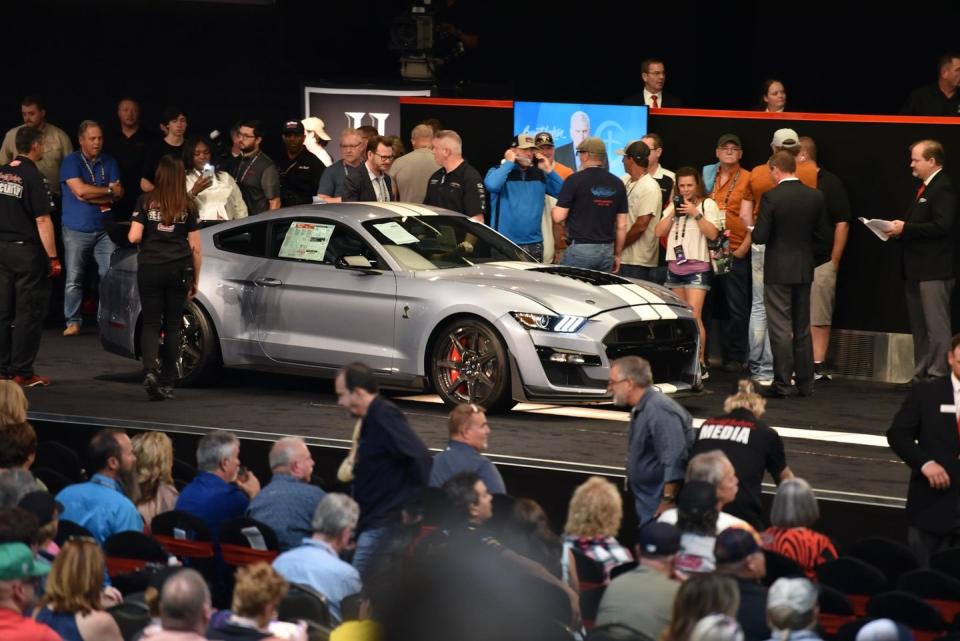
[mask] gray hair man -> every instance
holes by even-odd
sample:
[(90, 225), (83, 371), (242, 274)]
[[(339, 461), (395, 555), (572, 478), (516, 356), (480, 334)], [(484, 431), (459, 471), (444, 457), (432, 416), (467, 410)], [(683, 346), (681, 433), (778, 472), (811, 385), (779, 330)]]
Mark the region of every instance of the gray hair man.
[(211, 595), (204, 579), (195, 569), (183, 569), (170, 576), (163, 584), (160, 597), (160, 614), (162, 630), (148, 636), (153, 641), (203, 641), (206, 628), (212, 614)]
[(354, 567), (340, 560), (339, 554), (347, 548), (357, 526), (359, 515), (359, 506), (353, 499), (341, 493), (332, 493), (325, 496), (316, 508), (312, 521), (313, 536), (303, 540), (302, 545), (280, 555), (273, 563), (273, 568), (289, 582), (307, 585), (324, 595), (330, 608), (331, 614), (338, 623), (342, 618), (340, 606), (344, 597), (360, 592), (362, 587), (359, 573)]
[[(723, 512), (723, 508), (734, 501), (739, 489), (739, 481), (734, 467), (727, 455), (718, 449), (693, 456), (689, 461), (685, 477), (685, 482), (702, 481), (713, 485), (716, 490), (718, 515), (717, 526), (718, 532), (731, 527), (745, 529), (755, 534), (754, 528), (746, 521), (730, 514)], [(668, 523), (676, 523), (678, 515), (676, 508), (665, 511), (658, 519)]]
[(272, 474), (271, 481), (251, 500), (247, 515), (269, 525), (276, 531), (280, 550), (284, 551), (297, 546), (312, 533), (311, 522), (316, 508), (325, 495), (323, 489), (310, 484), (314, 467), (314, 460), (302, 437), (284, 437), (272, 446), (269, 456), (269, 462)]
[(411, 203), (423, 203), (430, 178), (440, 167), (434, 157), (432, 149), (434, 137), (434, 130), (429, 126), (421, 123), (413, 128), (410, 139), (412, 151), (396, 159), (387, 172), (393, 180), (397, 201)]
[(608, 388), (616, 405), (630, 408), (630, 418), (626, 467), (629, 484), (634, 495), (639, 524), (644, 524), (674, 506), (681, 481), (684, 477), (689, 450), (693, 442), (692, 420), (690, 414), (676, 402), (652, 387), (653, 379), (649, 363), (645, 359), (635, 356), (627, 356), (614, 361), (609, 371)]

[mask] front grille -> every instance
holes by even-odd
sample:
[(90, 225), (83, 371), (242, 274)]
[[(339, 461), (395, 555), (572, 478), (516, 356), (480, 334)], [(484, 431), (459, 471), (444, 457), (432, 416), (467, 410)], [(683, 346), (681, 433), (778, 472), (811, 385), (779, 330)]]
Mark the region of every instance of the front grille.
[(686, 371), (697, 352), (699, 332), (696, 323), (692, 318), (679, 320), (655, 320), (621, 324), (613, 329), (604, 339), (605, 352), (611, 361), (626, 356), (641, 356), (650, 362), (655, 382), (683, 381), (690, 383), (694, 382), (694, 374)]

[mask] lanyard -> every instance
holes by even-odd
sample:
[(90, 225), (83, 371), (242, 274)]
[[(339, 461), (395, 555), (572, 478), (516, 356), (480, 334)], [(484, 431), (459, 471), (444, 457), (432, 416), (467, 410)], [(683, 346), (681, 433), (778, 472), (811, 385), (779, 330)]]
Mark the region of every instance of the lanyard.
[[(103, 183), (102, 185), (98, 183), (93, 167), (90, 165), (82, 152), (80, 152), (80, 156), (87, 170), (90, 174), (94, 186), (103, 186), (107, 186), (107, 181), (106, 181), (104, 164), (101, 158), (100, 167), (100, 177)], [(96, 160), (94, 162), (96, 165)]]
[(258, 152), (253, 158), (241, 176), (239, 170), (242, 165), (242, 161), (238, 164), (237, 171), (238, 177), (235, 176), (237, 184), (241, 184), (253, 166), (259, 158), (260, 153)]
[[(687, 223), (689, 217), (684, 215), (682, 234), (680, 234), (678, 239), (678, 233), (677, 229), (678, 225), (674, 224), (674, 238), (675, 242), (679, 241), (681, 244), (685, 238), (685, 235)], [(674, 223), (676, 223), (676, 218), (674, 218)], [(698, 208), (698, 212), (700, 211)]]
[[(734, 174), (726, 193), (722, 206), (720, 207), (721, 211), (726, 212), (728, 202), (740, 175), (740, 169), (738, 169), (736, 174)], [(721, 174), (718, 169), (717, 178), (714, 184), (713, 200), (718, 200), (717, 195), (717, 191), (719, 188), (719, 179)]]

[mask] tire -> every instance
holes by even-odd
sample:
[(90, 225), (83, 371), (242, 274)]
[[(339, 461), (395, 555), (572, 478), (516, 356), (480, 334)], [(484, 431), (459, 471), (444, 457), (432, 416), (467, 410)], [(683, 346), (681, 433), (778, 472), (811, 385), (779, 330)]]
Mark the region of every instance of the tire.
[(177, 372), (175, 383), (176, 387), (188, 387), (198, 385), (210, 380), (219, 370), (221, 365), (219, 341), (212, 323), (208, 316), (193, 300), (186, 302), (182, 318), (182, 327), (181, 344), (177, 361)]
[(431, 378), (436, 392), (446, 404), (452, 406), (462, 403), (475, 403), (489, 412), (505, 411), (515, 405), (511, 395), (510, 372), (507, 349), (497, 332), (487, 323), (477, 319), (463, 318), (447, 323), (441, 327), (432, 346), (430, 366)]

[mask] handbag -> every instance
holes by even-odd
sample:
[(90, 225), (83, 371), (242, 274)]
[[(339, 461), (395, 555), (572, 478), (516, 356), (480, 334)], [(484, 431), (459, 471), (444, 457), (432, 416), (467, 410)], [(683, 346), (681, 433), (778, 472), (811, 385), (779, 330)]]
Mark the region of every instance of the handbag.
[(362, 424), (362, 419), (358, 419), (355, 423), (352, 438), (352, 443), (350, 451), (341, 463), (338, 469), (337, 476), (338, 480), (343, 483), (351, 483), (354, 479), (353, 470), (355, 463), (361, 426)]
[[(720, 218), (720, 224), (718, 236), (713, 240), (708, 240), (707, 245), (711, 258), (711, 263), (714, 275), (719, 276), (727, 274), (731, 271), (733, 254), (730, 248), (730, 232), (725, 226), (725, 213)], [(704, 200), (704, 211), (706, 209)]]

